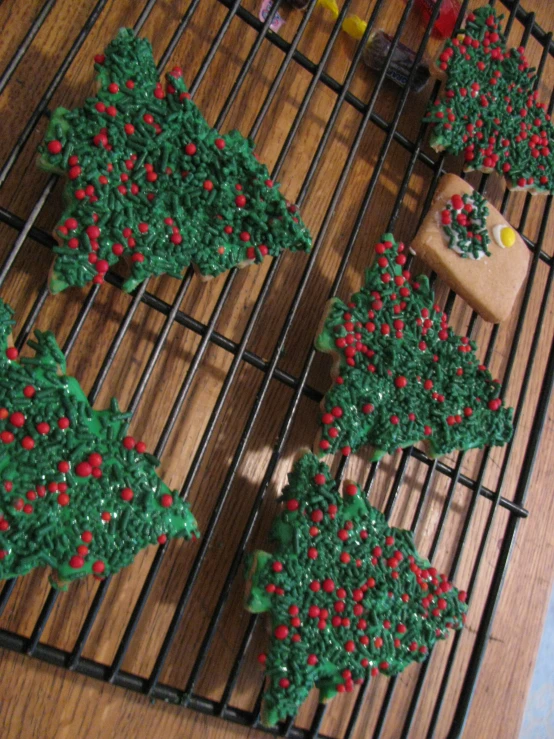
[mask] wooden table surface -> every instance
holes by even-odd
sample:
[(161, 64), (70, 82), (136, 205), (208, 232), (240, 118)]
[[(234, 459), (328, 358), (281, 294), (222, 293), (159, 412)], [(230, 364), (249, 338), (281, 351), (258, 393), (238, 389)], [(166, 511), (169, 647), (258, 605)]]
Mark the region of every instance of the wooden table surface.
[[(550, 407), (526, 503), (531, 515), (520, 524), (464, 736), (508, 739), (517, 736), (535, 660), (554, 572), (554, 507), (552, 489), (554, 424)], [(298, 378), (304, 367), (315, 332), (386, 135), (371, 122), (362, 136), (356, 160), (328, 224), (325, 215), (362, 118), (353, 106), (343, 104), (307, 193), (302, 185), (337, 99), (337, 92), (319, 82), (278, 176), (290, 201), (302, 196), (304, 217), (315, 238), (325, 228), (317, 258), (280, 355), (278, 367)], [(263, 737), (262, 733), (158, 701), (4, 650), (0, 672), (2, 736), (44, 739), (131, 737)], [(243, 454), (183, 620), (163, 670), (161, 681), (181, 689), (185, 686), (294, 394), (290, 386), (272, 379)], [(0, 142), (0, 162), (4, 162), (94, 7), (94, 0), (56, 0), (0, 98), (3, 132)], [(285, 55), (265, 40), (220, 127), (248, 133), (256, 121), (257, 152), (272, 169), (312, 77), (293, 61), (262, 120), (255, 120)], [(553, 294), (545, 294), (550, 265), (540, 260), (506, 394), (512, 405), (524, 401), (501, 494), (512, 500), (527, 446), (554, 331)], [(257, 367), (242, 361), (188, 498), (203, 532), (206, 528), (264, 376)], [(161, 471), (172, 488), (182, 486), (232, 362), (233, 354), (210, 342), (164, 451)], [(149, 676), (200, 543), (171, 543), (123, 663), (124, 671)], [(199, 335), (177, 323), (172, 325), (132, 421), (132, 432), (154, 449), (200, 341)], [(410, 156), (396, 141), (391, 144), (337, 293), (344, 297), (359, 287), (374, 244), (389, 221)], [(98, 294), (69, 355), (68, 367), (88, 392), (133, 298), (106, 284)], [(156, 551), (152, 548), (112, 581), (83, 653), (86, 658), (111, 664)], [(130, 404), (166, 317), (141, 302), (96, 399), (98, 409), (116, 394), (123, 408)], [(92, 59), (122, 25), (134, 25), (147, 2), (108, 0), (47, 106), (76, 107), (92, 89)], [(509, 520), (507, 509), (499, 507), (479, 564), (479, 574), (435, 734), (442, 737), (448, 730)], [(194, 97), (214, 126), (257, 33), (234, 17)], [(195, 690), (199, 694), (219, 701), (249, 620), (241, 606), (242, 584), (239, 571)], [(309, 257), (287, 254), (281, 261), (246, 348), (269, 362)], [(43, 115), (31, 131), (2, 189), (0, 205), (27, 220), (49, 179), (35, 167), (35, 152), (47, 124)], [(275, 499), (297, 447), (312, 443), (317, 427), (317, 403), (303, 395), (247, 548), (263, 545), (276, 508)], [(23, 327), (51, 263), (51, 251), (27, 238), (0, 293), (17, 310), (16, 334)], [(194, 11), (166, 67), (180, 63), (190, 84), (228, 12), (217, 0), (203, 0)], [(40, 641), (71, 652), (99, 584), (92, 579), (77, 583), (59, 597)], [(270, 266), (266, 264), (240, 272), (233, 283), (215, 329), (239, 344)], [(48, 572), (35, 572), (18, 582), (0, 619), (0, 626), (28, 637), (49, 593)], [(0, 70), (5, 68), (43, 7), (43, 0), (6, 0), (0, 7)], [(67, 339), (89, 290), (83, 288), (48, 297), (35, 325), (53, 330), (62, 346)], [(406, 242), (413, 236), (432, 178), (433, 171), (418, 159), (400, 205), (395, 234)], [(159, 60), (189, 5), (189, 0), (156, 0), (140, 32), (151, 39)], [(438, 566), (447, 572), (472, 502), (469, 488), (457, 484), (435, 558)], [(421, 552), (429, 552), (448, 490), (448, 477), (436, 473), (429, 488), (415, 536)], [(450, 646), (440, 643), (435, 651), (410, 736), (425, 737)], [(428, 466), (410, 456), (392, 517), (393, 524), (409, 527)], [(252, 710), (261, 682), (255, 657), (265, 643), (264, 629), (256, 630), (230, 704)], [(489, 499), (478, 497), (455, 582), (463, 589), (468, 585), (491, 507)], [(222, 277), (205, 284), (194, 277), (181, 302), (182, 311), (207, 324), (227, 278)], [(413, 665), (399, 678), (382, 736), (399, 737), (419, 668)], [(517, 226), (525, 216), (524, 234), (534, 240), (549, 200), (537, 195), (524, 216), (525, 195), (516, 193), (509, 196), (506, 216)], [(317, 9), (307, 26), (298, 50), (317, 63), (331, 32), (333, 23)], [(372, 682), (353, 736), (370, 736), (388, 684), (384, 677)], [(490, 367), (503, 378), (518, 312), (492, 336)], [(341, 34), (327, 62), (326, 72), (343, 83), (356, 45)], [(381, 463), (370, 499), (382, 508), (402, 459), (399, 453)], [(323, 734), (342, 737), (355, 695), (337, 699), (322, 723)], [(427, 96), (411, 95), (399, 121), (399, 131), (415, 141)], [(51, 232), (62, 207), (59, 181), (38, 213), (35, 226)], [(170, 305), (177, 297), (180, 281), (161, 277), (148, 283), (148, 292)], [(377, 99), (375, 112), (390, 122), (398, 105), (399, 91), (386, 84)], [(494, 449), (484, 470), (483, 485), (495, 491), (507, 449)], [(323, 392), (328, 384), (329, 358), (316, 356), (309, 373), (308, 384)], [(362, 101), (369, 101), (376, 77), (361, 65), (350, 88)], [(386, 2), (376, 24), (393, 32), (405, 3)], [(548, 0), (527, 0), (542, 28), (553, 28)], [(474, 451), (463, 456), (460, 470), (473, 479), (478, 474), (484, 452)], [(457, 298), (452, 309), (452, 325), (465, 332), (471, 311)], [(537, 353), (529, 367), (529, 353), (542, 301), (546, 314)], [(484, 354), (491, 338), (491, 327), (478, 319), (472, 333)], [(349, 462), (348, 476), (363, 481), (368, 459), (362, 452)], [(1, 224), (0, 261), (19, 235), (9, 225)], [(554, 59), (548, 58), (540, 90), (547, 100), (554, 86)], [(486, 195), (498, 206), (504, 191), (500, 179), (491, 176), (486, 183)], [(414, 15), (402, 39), (416, 48), (423, 32)], [(291, 41), (303, 15), (291, 12), (280, 34)], [(298, 726), (308, 727), (317, 702), (314, 694), (298, 716)], [(374, 2), (355, 0), (351, 8), (367, 19)], [(542, 249), (552, 256), (552, 222), (548, 222)], [(531, 38), (527, 49), (534, 64), (540, 59), (540, 46)], [(523, 25), (515, 22), (510, 40), (519, 45)], [(448, 291), (437, 281), (438, 300), (444, 302)], [(447, 169), (458, 172), (459, 162), (446, 160)], [(255, 8), (259, 2), (243, 0), (242, 7)], [(529, 384), (524, 399), (521, 392), (524, 378)], [(454, 468), (457, 454), (444, 460)], [(433, 39), (429, 55), (439, 47)]]

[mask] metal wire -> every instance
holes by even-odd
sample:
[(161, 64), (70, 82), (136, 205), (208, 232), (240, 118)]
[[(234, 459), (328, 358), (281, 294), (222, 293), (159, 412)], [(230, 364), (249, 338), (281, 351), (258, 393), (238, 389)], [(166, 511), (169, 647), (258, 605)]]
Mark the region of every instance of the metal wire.
[[(251, 711), (232, 706), (233, 693), (250, 652), (259, 617), (249, 617), (219, 702), (198, 694), (198, 683), (239, 573), (243, 552), (249, 546), (264, 500), (291, 431), (302, 398), (319, 403), (322, 394), (307, 382), (316, 352), (309, 350), (298, 377), (278, 367), (279, 361), (361, 143), (370, 125), (386, 135), (328, 295), (337, 294), (391, 145), (395, 143), (410, 154), (390, 215), (388, 229), (395, 228), (414, 168), (420, 163), (432, 174), (423, 209), (426, 213), (444, 166), (444, 156), (435, 159), (423, 150), (428, 127), (421, 125), (414, 141), (397, 129), (409, 92), (402, 92), (390, 122), (375, 111), (392, 55), (415, 1), (408, 0), (383, 69), (367, 103), (350, 91), (366, 40), (385, 0), (376, 0), (367, 29), (342, 83), (325, 71), (351, 0), (346, 0), (317, 64), (298, 50), (316, 4), (312, 1), (289, 42), (269, 29), (281, 2), (277, 1), (263, 23), (242, 6), (240, 0), (213, 0), (228, 9), (190, 87), (193, 96), (198, 90), (234, 21), (242, 23), (257, 34), (216, 120), (216, 127), (222, 127), (265, 44), (270, 44), (284, 54), (248, 134), (256, 138), (291, 65), (297, 64), (312, 77), (277, 157), (272, 177), (278, 177), (318, 87), (327, 87), (337, 98), (296, 200), (301, 204), (308, 197), (344, 105), (361, 113), (359, 125), (269, 361), (246, 349), (282, 262), (280, 257), (271, 262), (239, 342), (215, 330), (238, 272), (230, 271), (205, 324), (180, 309), (193, 278), (192, 269), (184, 276), (171, 304), (149, 292), (147, 280), (134, 291), (88, 395), (92, 404), (97, 398), (141, 304), (165, 317), (127, 409), (137, 411), (174, 323), (201, 337), (156, 444), (155, 455), (163, 455), (210, 344), (219, 347), (233, 357), (180, 493), (186, 499), (195, 483), (240, 369), (246, 363), (260, 371), (262, 380), (201, 541), (149, 677), (144, 678), (121, 669), (169, 547), (163, 544), (158, 548), (111, 665), (104, 665), (81, 656), (113, 579), (100, 582), (71, 652), (41, 642), (59, 594), (51, 588), (29, 637), (0, 629), (0, 645), (114, 684), (245, 725), (259, 727), (262, 687)], [(431, 558), (440, 545), (455, 493), (460, 485), (469, 490), (469, 501), (449, 575), (454, 576), (463, 555), (479, 499), (491, 502), (467, 589), (472, 594), (499, 506), (508, 512), (508, 523), (450, 729), (452, 738), (461, 732), (473, 694), (520, 519), (527, 517), (525, 502), (554, 380), (554, 350), (550, 351), (537, 407), (513, 501), (502, 495), (514, 444), (507, 444), (494, 490), (483, 485), (490, 458), (489, 449), (483, 453), (476, 476), (462, 474), (463, 453), (458, 454), (454, 463), (429, 459), (420, 449), (405, 449), (397, 463), (384, 509), (387, 517), (394, 513), (411, 459), (427, 468), (410, 527), (416, 532), (430, 490), (438, 474), (449, 482), (430, 550)], [(159, 682), (222, 513), (273, 379), (292, 389), (292, 396), (238, 543), (230, 562), (184, 689)], [(523, 236), (534, 257), (504, 371), (504, 391), (509, 387), (531, 297), (537, 293), (535, 279), (540, 263), (548, 270), (513, 419), (516, 433), (528, 396), (530, 376), (543, 335), (553, 277), (553, 258), (542, 249), (552, 197), (547, 200), (536, 242)], [(107, 3), (99, 0), (67, 53), (0, 170), (0, 188), (4, 184), (70, 66)], [(50, 177), (26, 220), (0, 206), (0, 221), (15, 229), (18, 234), (0, 270), (0, 287), (28, 239), (51, 249), (55, 240), (35, 224), (58, 178)], [(535, 24), (534, 15), (522, 9), (518, 0), (504, 0), (509, 11), (508, 30), (517, 21), (524, 23), (523, 45), (532, 36), (544, 47), (538, 72), (541, 77), (547, 58), (554, 55), (553, 37)], [(46, 0), (0, 78), (1, 95), (55, 5), (55, 0)], [(326, 707), (319, 705), (308, 729), (299, 729), (292, 720), (270, 731), (295, 739), (323, 737)], [(453, 638), (427, 734), (434, 735), (463, 631)], [(100, 290), (98, 285), (89, 290), (62, 349), (67, 356), (72, 351)], [(401, 736), (409, 735), (433, 659), (422, 664), (407, 709)], [(160, 72), (167, 64), (201, 2), (192, 0), (158, 62)], [(40, 288), (15, 342), (19, 349), (25, 344), (49, 294), (45, 284)], [(395, 693), (396, 679), (390, 679), (379, 709), (373, 737), (381, 737)], [(368, 681), (358, 692), (345, 729), (344, 739), (352, 737), (369, 687)], [(135, 31), (140, 32), (157, 0), (147, 0), (136, 22)], [(15, 588), (14, 580), (6, 582), (0, 596), (0, 615), (4, 611)], [(363, 488), (371, 495), (380, 464), (374, 462), (370, 467)], [(417, 53), (420, 59), (441, 6), (438, 2)], [(485, 349), (485, 363), (490, 359), (499, 333), (495, 326)], [(527, 195), (518, 228), (525, 229), (532, 199)], [(344, 477), (349, 460), (342, 458), (337, 465), (336, 480)], [(105, 281), (120, 291), (122, 278), (110, 272)], [(479, 321), (474, 312), (469, 320), (467, 335), (474, 333)], [(449, 312), (456, 296), (451, 291), (445, 304)], [(502, 212), (509, 205), (509, 194), (504, 193)], [(485, 191), (488, 177), (481, 179), (480, 191)]]

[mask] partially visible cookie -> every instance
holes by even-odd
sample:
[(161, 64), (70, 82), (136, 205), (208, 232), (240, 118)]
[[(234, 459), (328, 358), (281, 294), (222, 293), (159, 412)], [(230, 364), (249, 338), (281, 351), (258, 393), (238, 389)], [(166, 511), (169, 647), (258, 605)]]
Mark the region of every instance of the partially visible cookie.
[(461, 629), (467, 609), (465, 592), (456, 590), (445, 574), (441, 574), (417, 553), (411, 532), (388, 526), (383, 514), (371, 506), (357, 484), (345, 482), (342, 497), (327, 465), (307, 452), (295, 464), (283, 493), (283, 510), (274, 522), (271, 535), (277, 547), (273, 555), (259, 550), (249, 557), (246, 570), (247, 584), (246, 608), (253, 613), (269, 612), (271, 621), (271, 638), (268, 652), (259, 656), (267, 677), (261, 715), (264, 725), (273, 726), (280, 720), (295, 715), (313, 686), (319, 688), (321, 701), (326, 702), (339, 693), (350, 692), (366, 678), (380, 674), (396, 675), (411, 663), (425, 660), (437, 641), (447, 638), (449, 629)]
[(455, 175), (447, 174), (440, 181), (428, 212), (411, 244), (412, 250), (420, 257), (458, 294), (487, 321), (498, 323), (508, 318), (527, 275), (530, 259), (530, 253), (523, 240), (500, 213), (466, 182)]
[(60, 585), (91, 574), (103, 579), (130, 564), (141, 549), (176, 537), (193, 538), (198, 534), (197, 524), (187, 504), (154, 473), (159, 461), (147, 452), (144, 444), (127, 435), (129, 414), (120, 412), (114, 399), (109, 410), (93, 411), (76, 379), (65, 374), (65, 359), (52, 334), (36, 331), (36, 341), (28, 341), (35, 351), (35, 357), (18, 359), (17, 349), (10, 345), (9, 337), (13, 323), (11, 308), (0, 300), (0, 506), (0, 580), (24, 575), (36, 567), (49, 566), (53, 572), (53, 583)]
[(546, 104), (538, 100), (538, 82), (535, 70), (529, 66), (523, 48), (507, 48), (506, 39), (501, 27), (501, 17), (491, 5), (485, 5), (468, 14), (465, 28), (452, 39), (446, 42), (437, 62), (437, 70), (446, 80), (441, 97), (430, 105), (425, 120), (433, 124), (430, 144), (437, 151), (446, 151), (454, 155), (463, 154), (466, 171), (496, 172), (506, 177), (509, 189), (553, 193), (554, 189), (554, 157), (552, 153), (554, 130)]
[(448, 324), (448, 317), (434, 301), (434, 295), (426, 276), (413, 277), (406, 269), (406, 246), (396, 242), (392, 234), (385, 234), (376, 246), (377, 260), (367, 271), (364, 286), (345, 303), (337, 298), (330, 301), (315, 344), (319, 350), (333, 355), (333, 384), (322, 400), (321, 431), (315, 445), (319, 453), (334, 453), (340, 449), (345, 456), (365, 445), (373, 447), (372, 460), (425, 440), (431, 455), (437, 457), (454, 451), (507, 443), (512, 433), (512, 409), (505, 407), (500, 397), (501, 387), (476, 355), (477, 345), (466, 336), (457, 335)]
[(71, 111), (61, 108), (54, 111), (40, 150), (39, 167), (66, 176), (65, 209), (54, 235), (59, 244), (55, 248), (56, 259), (50, 279), (52, 293), (91, 282), (102, 283), (109, 267), (124, 258), (130, 262), (131, 274), (122, 287), (129, 292), (149, 276), (165, 274), (180, 277), (191, 263), (204, 278), (214, 277), (230, 269), (261, 262), (266, 255), (277, 256), (285, 249), (310, 251), (310, 235), (297, 214), (297, 208), (285, 200), (263, 164), (257, 161), (253, 143), (236, 131), (221, 135), (208, 124), (188, 94), (180, 67), (167, 74), (165, 87), (160, 83), (149, 40), (136, 37), (131, 29), (122, 29), (102, 54), (94, 58), (100, 88), (96, 96), (88, 98), (82, 107)]

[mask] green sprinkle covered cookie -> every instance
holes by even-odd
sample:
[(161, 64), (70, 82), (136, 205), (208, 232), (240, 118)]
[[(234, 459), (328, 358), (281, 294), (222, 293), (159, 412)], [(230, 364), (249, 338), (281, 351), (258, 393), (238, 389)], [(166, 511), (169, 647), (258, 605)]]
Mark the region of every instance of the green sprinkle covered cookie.
[(424, 661), (438, 639), (446, 638), (448, 629), (461, 629), (466, 611), (466, 594), (455, 589), (444, 574), (440, 574), (416, 552), (411, 532), (389, 527), (383, 514), (371, 506), (356, 484), (346, 482), (341, 496), (327, 466), (308, 452), (295, 464), (283, 493), (284, 509), (273, 524), (272, 535), (277, 547), (274, 554), (258, 551), (249, 558), (246, 606), (250, 612), (269, 612), (271, 621), (271, 639), (268, 653), (260, 655), (259, 660), (265, 667), (267, 680), (262, 709), (262, 721), (267, 727), (295, 714), (313, 687), (318, 687), (322, 701), (330, 700), (337, 692), (348, 692), (369, 676), (397, 674), (411, 663)]
[(365, 286), (346, 304), (340, 299), (331, 300), (316, 343), (318, 350), (334, 354), (333, 384), (322, 401), (322, 430), (316, 446), (319, 452), (335, 452), (340, 449), (346, 455), (369, 443), (374, 449), (373, 460), (423, 440), (427, 440), (432, 456), (437, 457), (458, 449), (463, 450), (486, 445), (504, 445), (512, 436), (512, 409), (504, 407), (500, 394), (501, 387), (475, 355), (476, 345), (466, 337), (459, 337), (448, 325), (448, 317), (435, 302), (427, 276), (412, 277), (404, 267), (406, 260), (404, 244), (396, 243), (392, 234), (385, 234), (376, 246), (377, 260), (367, 271)]
[(160, 462), (145, 451), (145, 445), (126, 435), (129, 415), (119, 411), (115, 399), (110, 410), (93, 411), (76, 379), (65, 374), (65, 359), (52, 334), (36, 331), (36, 342), (29, 342), (36, 352), (35, 357), (18, 360), (18, 351), (8, 343), (13, 321), (11, 308), (0, 302), (0, 579), (24, 575), (36, 567), (51, 566), (58, 582), (65, 583), (92, 573), (101, 578), (114, 573), (132, 562), (136, 554), (146, 546), (177, 537), (191, 538), (198, 535), (196, 522), (188, 506), (157, 477), (154, 469)]
[(446, 43), (437, 63), (438, 72), (447, 78), (442, 96), (429, 109), (426, 120), (434, 125), (430, 143), (434, 149), (464, 156), (466, 170), (495, 171), (505, 176), (511, 189), (524, 189), (533, 192), (554, 192), (554, 164), (551, 149), (554, 131), (546, 105), (538, 100), (537, 76), (526, 60), (523, 47), (508, 49), (500, 24), (501, 18), (491, 6), (485, 5), (468, 15), (464, 30)]
[(311, 244), (310, 235), (296, 213), (296, 206), (288, 204), (253, 153), (253, 143), (234, 130), (223, 136), (209, 126), (187, 92), (179, 67), (168, 74), (165, 89), (160, 84), (149, 40), (136, 38), (131, 29), (122, 29), (103, 54), (94, 57), (99, 85), (98, 95), (87, 99), (82, 108), (70, 111), (60, 107), (53, 113), (38, 160), (41, 168), (67, 176), (65, 210), (54, 234), (58, 242), (50, 286), (54, 293), (71, 286), (83, 286), (90, 282), (101, 283), (108, 268), (123, 256), (130, 258), (131, 274), (123, 286), (129, 292), (147, 277), (166, 273), (179, 278), (191, 263), (206, 277), (213, 277), (234, 267), (259, 262), (267, 255), (277, 256), (284, 248), (309, 251)]

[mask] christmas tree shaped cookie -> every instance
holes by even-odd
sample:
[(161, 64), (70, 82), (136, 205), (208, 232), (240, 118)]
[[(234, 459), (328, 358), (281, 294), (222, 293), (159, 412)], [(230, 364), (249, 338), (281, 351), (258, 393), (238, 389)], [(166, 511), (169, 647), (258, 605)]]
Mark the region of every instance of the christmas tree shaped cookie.
[(138, 552), (150, 544), (163, 543), (169, 538), (180, 537), (190, 538), (198, 535), (196, 522), (187, 504), (165, 486), (154, 472), (159, 460), (146, 452), (144, 443), (127, 436), (128, 414), (120, 412), (115, 399), (110, 410), (93, 411), (76, 379), (65, 375), (65, 358), (51, 333), (36, 332), (36, 342), (28, 342), (36, 351), (35, 357), (18, 360), (18, 351), (8, 343), (13, 321), (11, 308), (0, 300), (0, 539), (0, 579), (21, 576), (38, 566), (50, 566), (60, 582), (68, 582), (92, 573), (102, 578), (130, 564)]
[(529, 67), (522, 47), (508, 49), (500, 24), (502, 16), (497, 16), (495, 9), (487, 5), (469, 14), (464, 30), (446, 43), (437, 63), (439, 73), (447, 78), (442, 97), (431, 106), (425, 119), (434, 125), (430, 143), (438, 152), (443, 150), (456, 155), (463, 153), (466, 170), (495, 171), (505, 176), (511, 189), (524, 189), (533, 192), (554, 192), (554, 163), (551, 151), (554, 130), (545, 104), (538, 100), (536, 71)]
[(461, 629), (466, 611), (465, 593), (457, 591), (448, 580), (417, 553), (411, 532), (389, 527), (382, 513), (371, 506), (356, 484), (346, 482), (341, 497), (326, 465), (308, 452), (298, 460), (283, 491), (284, 510), (276, 519), (271, 533), (277, 547), (273, 555), (259, 550), (249, 558), (246, 608), (252, 612), (269, 612), (271, 619), (271, 640), (268, 653), (258, 657), (265, 666), (267, 679), (262, 711), (263, 724), (269, 726), (296, 713), (313, 686), (317, 687), (324, 702), (339, 692), (349, 692), (366, 678), (380, 674), (396, 675), (412, 662), (423, 662), (438, 639), (446, 638), (448, 629)]
[(367, 271), (365, 286), (346, 304), (340, 299), (331, 300), (315, 343), (318, 350), (334, 354), (333, 384), (322, 401), (322, 430), (317, 445), (319, 452), (335, 452), (340, 448), (345, 455), (368, 443), (374, 450), (373, 459), (377, 460), (386, 454), (426, 439), (432, 456), (437, 457), (458, 449), (464, 450), (485, 445), (502, 445), (510, 439), (512, 431), (512, 409), (506, 408), (500, 398), (500, 386), (475, 356), (476, 345), (466, 337), (459, 337), (448, 325), (448, 317), (434, 301), (434, 296), (426, 275), (413, 278), (404, 267), (406, 260), (404, 244), (396, 243), (392, 234), (385, 234), (376, 246), (377, 260)]
[(288, 204), (253, 153), (253, 143), (235, 131), (223, 136), (209, 126), (187, 92), (179, 67), (168, 74), (165, 89), (160, 84), (149, 40), (136, 38), (131, 29), (122, 29), (102, 55), (95, 56), (99, 93), (73, 112), (59, 107), (52, 116), (41, 150), (39, 165), (46, 170), (66, 175), (65, 210), (54, 234), (58, 242), (50, 284), (52, 292), (93, 282), (101, 283), (108, 268), (124, 256), (130, 259), (132, 273), (123, 286), (128, 292), (150, 275), (170, 274), (178, 278), (191, 263), (206, 277), (215, 276), (234, 267), (259, 262), (267, 255), (277, 256), (284, 248), (310, 250), (310, 235), (296, 213), (296, 206)]

